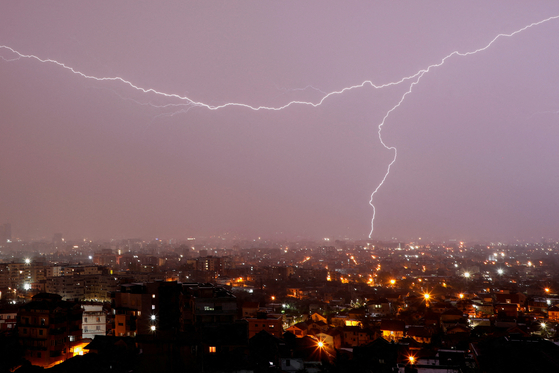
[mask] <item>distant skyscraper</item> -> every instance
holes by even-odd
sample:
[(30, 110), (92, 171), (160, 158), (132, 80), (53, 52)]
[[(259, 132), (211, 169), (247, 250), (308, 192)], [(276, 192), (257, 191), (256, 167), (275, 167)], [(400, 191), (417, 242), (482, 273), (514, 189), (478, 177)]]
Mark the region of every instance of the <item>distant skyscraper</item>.
[(63, 241), (63, 237), (62, 233), (55, 233), (53, 237), (52, 241), (54, 245), (61, 245)]
[(1, 226), (0, 227), (0, 243), (4, 243), (12, 240), (11, 229), (11, 225), (10, 223), (6, 223)]

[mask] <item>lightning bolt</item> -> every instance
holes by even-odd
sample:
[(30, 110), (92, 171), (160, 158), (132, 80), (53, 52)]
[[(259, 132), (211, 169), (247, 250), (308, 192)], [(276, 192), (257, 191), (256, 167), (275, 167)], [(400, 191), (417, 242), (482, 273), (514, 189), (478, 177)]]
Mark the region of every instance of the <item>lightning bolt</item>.
[[(343, 94), (348, 91), (369, 86), (375, 89), (380, 89), (399, 85), (406, 82), (411, 82), (407, 90), (401, 97), (397, 104), (387, 111), (378, 127), (378, 138), (384, 148), (394, 152), (393, 159), (389, 164), (382, 180), (372, 193), (369, 202), (373, 209), (373, 214), (369, 238), (373, 235), (376, 209), (373, 203), (374, 197), (386, 180), (397, 157), (397, 148), (386, 144), (382, 137), (382, 129), (390, 114), (400, 107), (408, 95), (412, 93), (413, 87), (417, 85), (422, 77), (432, 70), (441, 66), (449, 59), (454, 56), (465, 57), (487, 50), (500, 38), (511, 37), (533, 27), (538, 26), (553, 20), (559, 19), (559, 14), (527, 25), (510, 33), (499, 33), (484, 46), (475, 50), (466, 52), (453, 51), (444, 57), (437, 63), (431, 65), (399, 80), (378, 85), (367, 79), (361, 83), (324, 94), (317, 102), (293, 100), (281, 106), (253, 106), (248, 104), (233, 102), (226, 103), (219, 105), (212, 105), (196, 101), (186, 96), (164, 92), (151, 88), (144, 88), (134, 84), (130, 81), (118, 76), (112, 77), (99, 77), (88, 75), (61, 62), (51, 59), (43, 59), (37, 56), (29, 54), (24, 54), (6, 45), (0, 45), (0, 49), (6, 49), (17, 56), (13, 59), (0, 58), (8, 62), (19, 60), (22, 58), (33, 59), (43, 63), (52, 63), (84, 78), (99, 81), (117, 81), (144, 93), (151, 93), (159, 96), (186, 101), (185, 103), (164, 105), (161, 107), (178, 106), (187, 106), (187, 108), (171, 114), (174, 115), (180, 112), (186, 112), (193, 107), (199, 107), (211, 110), (217, 110), (229, 107), (240, 107), (256, 111), (264, 110), (279, 111), (294, 105), (305, 105), (317, 107), (330, 97)], [(318, 91), (315, 87), (310, 87)]]

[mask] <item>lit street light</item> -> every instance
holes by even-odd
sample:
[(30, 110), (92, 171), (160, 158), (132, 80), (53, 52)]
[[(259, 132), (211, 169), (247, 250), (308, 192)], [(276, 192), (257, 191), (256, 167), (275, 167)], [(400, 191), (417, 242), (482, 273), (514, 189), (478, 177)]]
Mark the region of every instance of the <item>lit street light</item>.
[(426, 292), (426, 293), (423, 294), (424, 299), (426, 304), (426, 307), (429, 307), (430, 294)]

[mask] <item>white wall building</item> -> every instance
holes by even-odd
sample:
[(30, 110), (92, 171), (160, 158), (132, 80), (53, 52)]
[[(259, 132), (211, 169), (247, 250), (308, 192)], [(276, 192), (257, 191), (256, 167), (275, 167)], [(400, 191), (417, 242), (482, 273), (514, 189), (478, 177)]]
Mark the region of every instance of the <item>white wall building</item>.
[(97, 335), (105, 336), (106, 334), (107, 322), (106, 318), (107, 316), (101, 304), (85, 304), (81, 306), (84, 310), (82, 316), (82, 338), (89, 338), (93, 339)]

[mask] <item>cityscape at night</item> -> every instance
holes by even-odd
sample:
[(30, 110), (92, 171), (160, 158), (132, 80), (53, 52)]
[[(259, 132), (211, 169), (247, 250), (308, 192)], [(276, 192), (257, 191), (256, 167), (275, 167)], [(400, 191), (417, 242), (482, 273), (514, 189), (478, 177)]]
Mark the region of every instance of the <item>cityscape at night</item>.
[(559, 242), (478, 244), (453, 241), (442, 243), (333, 240), (306, 241), (238, 240), (219, 236), (192, 238), (182, 241), (162, 239), (151, 240), (67, 241), (58, 233), (50, 240), (28, 242), (13, 240), (3, 235), (10, 242), (0, 245), (1, 332), (5, 347), (1, 361), (5, 370), (29, 371), (29, 364), (58, 371), (118, 371), (297, 372), (350, 372), (427, 371), (476, 372), (553, 371), (557, 366), (559, 331)]
[(84, 2), (7, 1), (0, 4), (0, 372), (99, 373), (189, 372), (212, 373), (488, 373), (559, 372), (559, 50), (554, 43), (559, 31), (559, 3), (541, 0), (448, 2), (444, 0), (347, 2), (310, 0), (304, 2), (187, 0)]

